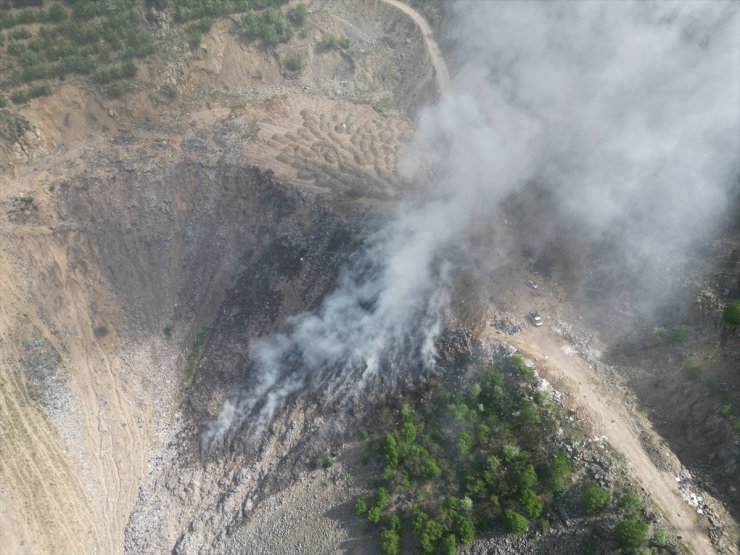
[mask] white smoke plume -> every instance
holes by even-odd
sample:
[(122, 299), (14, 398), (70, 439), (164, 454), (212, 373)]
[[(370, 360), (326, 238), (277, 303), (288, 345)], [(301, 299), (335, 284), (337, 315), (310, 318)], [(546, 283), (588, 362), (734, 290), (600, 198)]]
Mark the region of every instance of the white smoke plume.
[(402, 173), (424, 184), (424, 201), (404, 204), (395, 219), (341, 277), (338, 286), (315, 311), (294, 317), (286, 332), (257, 342), (251, 348), (259, 383), (227, 406), (206, 433), (207, 440), (217, 438), (236, 421), (264, 426), (291, 393), (306, 389), (332, 397), (351, 388), (356, 390), (372, 375), (394, 384), (405, 367), (434, 366), (434, 342), (441, 331), (449, 293), (449, 274), (454, 254), (464, 251), (466, 237), (482, 223), (500, 218), (502, 201), (534, 182), (549, 191), (556, 200), (551, 219), (576, 223), (586, 234), (619, 236), (625, 250), (648, 256), (676, 256), (686, 250), (724, 214), (732, 187), (738, 184), (740, 142), (740, 16), (737, 2), (454, 2), (457, 59), (463, 61), (441, 101), (421, 112), (416, 136)]

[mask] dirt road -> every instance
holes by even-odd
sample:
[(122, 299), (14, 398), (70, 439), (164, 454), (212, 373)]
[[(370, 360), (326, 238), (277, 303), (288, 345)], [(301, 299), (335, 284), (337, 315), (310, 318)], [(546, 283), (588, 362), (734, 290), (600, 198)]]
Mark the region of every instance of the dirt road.
[(529, 327), (508, 338), (508, 342), (536, 361), (537, 366), (549, 375), (548, 379), (563, 378), (572, 383), (573, 402), (585, 408), (599, 430), (617, 450), (624, 454), (631, 473), (646, 490), (692, 551), (697, 554), (707, 554), (715, 552), (705, 532), (697, 525), (695, 512), (681, 498), (677, 490), (675, 477), (672, 473), (658, 469), (643, 448), (639, 438), (640, 434), (620, 395), (606, 389), (598, 374), (579, 356), (562, 349), (567, 342), (551, 330), (544, 327), (536, 329)]
[(434, 38), (431, 27), (425, 18), (410, 6), (398, 0), (382, 0), (382, 2), (394, 7), (406, 14), (417, 24), (420, 29), (432, 63), (435, 70), (437, 83), (441, 94), (445, 91), (449, 83), (449, 74), (446, 64), (439, 48)]

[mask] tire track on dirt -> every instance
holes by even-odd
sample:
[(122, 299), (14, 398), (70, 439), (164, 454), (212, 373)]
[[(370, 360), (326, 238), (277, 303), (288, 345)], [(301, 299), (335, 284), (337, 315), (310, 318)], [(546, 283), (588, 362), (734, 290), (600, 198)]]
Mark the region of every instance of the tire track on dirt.
[(398, 0), (380, 0), (386, 4), (392, 6), (405, 14), (413, 20), (422, 32), (422, 36), (435, 71), (435, 75), (440, 94), (444, 93), (449, 84), (449, 72), (433, 33), (431, 27), (425, 18), (412, 7)]
[[(622, 400), (622, 396), (606, 393), (600, 378), (580, 356), (569, 356), (561, 350), (560, 340), (542, 328), (538, 328), (535, 332), (528, 328), (507, 340), (527, 356), (534, 358), (538, 366), (542, 367), (553, 376), (563, 373), (572, 383), (579, 404), (585, 406), (586, 410), (598, 423), (598, 427), (615, 449), (624, 455), (631, 474), (652, 498), (691, 550), (698, 555), (716, 552), (705, 531), (699, 527), (695, 513), (683, 500), (677, 491), (675, 478), (670, 472), (659, 470), (643, 448), (639, 431), (635, 429), (632, 418)], [(487, 334), (493, 337), (490, 329)]]

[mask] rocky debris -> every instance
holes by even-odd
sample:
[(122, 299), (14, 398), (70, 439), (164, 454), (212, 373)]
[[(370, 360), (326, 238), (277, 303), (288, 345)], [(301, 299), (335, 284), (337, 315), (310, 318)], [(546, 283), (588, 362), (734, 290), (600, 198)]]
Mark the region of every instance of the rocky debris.
[(498, 332), (509, 335), (513, 335), (519, 332), (522, 328), (523, 324), (521, 320), (508, 313), (496, 313), (490, 320), (490, 325), (498, 330)]
[(80, 433), (80, 417), (77, 402), (67, 382), (62, 365), (62, 357), (48, 340), (36, 331), (30, 339), (22, 343), (22, 354), (21, 362), (26, 374), (29, 392), (31, 396), (52, 421), (67, 445), (75, 451), (80, 461), (84, 460), (82, 440)]
[(0, 201), (0, 210), (6, 214), (9, 221), (15, 223), (26, 223), (38, 210), (38, 206), (35, 200), (35, 196), (34, 191), (24, 191), (18, 194)]

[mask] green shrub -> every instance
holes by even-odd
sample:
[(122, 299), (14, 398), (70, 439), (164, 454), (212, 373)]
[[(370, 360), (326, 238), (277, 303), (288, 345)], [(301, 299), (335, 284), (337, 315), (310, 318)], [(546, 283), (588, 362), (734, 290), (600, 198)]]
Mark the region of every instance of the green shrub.
[(242, 33), (248, 41), (254, 40), (260, 36), (260, 23), (257, 15), (253, 12), (249, 12), (241, 16), (240, 20)]
[(208, 331), (203, 330), (197, 335), (187, 359), (185, 369), (184, 378), (184, 383), (188, 383), (191, 379), (199, 362), (208, 338)]
[(454, 534), (448, 534), (441, 539), (440, 546), (440, 552), (444, 555), (455, 555), (457, 551), (457, 540)]
[(570, 472), (570, 465), (565, 454), (561, 451), (556, 456), (549, 469), (548, 478), (548, 486), (555, 492), (560, 492), (565, 490)]
[(30, 32), (24, 26), (19, 28), (13, 29), (9, 31), (8, 36), (9, 39), (15, 41), (20, 40), (29, 39), (31, 36)]
[(354, 511), (359, 515), (364, 514), (368, 509), (367, 500), (363, 497), (359, 497), (356, 501), (353, 506)]
[(525, 380), (531, 380), (534, 376), (534, 369), (527, 366), (525, 361), (523, 357), (519, 354), (515, 354), (509, 357), (509, 363), (514, 370), (516, 370), (520, 377)]
[(209, 16), (196, 21), (190, 25), (189, 25), (187, 29), (191, 37), (191, 46), (198, 46), (200, 43), (204, 34), (211, 30), (213, 21)]
[(336, 46), (337, 42), (337, 37), (333, 34), (328, 32), (323, 34), (322, 39), (322, 43), (325, 48), (332, 48)]
[(459, 433), (457, 438), (456, 445), (457, 452), (461, 456), (468, 454), (471, 450), (474, 444), (474, 438), (472, 434), (465, 430), (464, 430)]
[(384, 487), (378, 487), (376, 491), (376, 506), (382, 511), (389, 503), (390, 499), (389, 495), (387, 491)]
[(654, 531), (653, 539), (653, 543), (658, 546), (665, 546), (668, 542), (668, 538), (667, 533), (665, 529), (658, 529)]
[(333, 466), (334, 462), (332, 458), (327, 454), (325, 454), (322, 460), (322, 464), (323, 468), (327, 469)]
[(687, 357), (683, 365), (683, 369), (685, 374), (688, 378), (692, 380), (698, 380), (701, 376), (701, 368), (696, 358), (692, 356)]
[(529, 518), (538, 518), (542, 511), (543, 507), (542, 503), (537, 494), (534, 490), (527, 488), (521, 490), (517, 498), (524, 514)]
[(165, 338), (165, 339), (169, 341), (172, 337), (173, 331), (173, 326), (170, 324), (168, 324), (163, 327), (163, 334)]
[(525, 517), (515, 511), (509, 509), (503, 510), (502, 520), (504, 527), (510, 532), (518, 534), (526, 532), (528, 528), (528, 522)]
[(5, 108), (7, 104), (7, 102), (5, 98), (1, 93), (0, 96), (0, 109)]
[(740, 299), (736, 299), (728, 304), (723, 311), (723, 317), (724, 321), (733, 326), (737, 326), (740, 325)]
[(400, 552), (400, 537), (397, 531), (390, 529), (384, 529), (380, 535), (380, 547), (382, 552), (386, 555), (398, 555)]
[(420, 533), (424, 529), (429, 518), (427, 514), (422, 511), (418, 509), (413, 509), (411, 515), (411, 520), (410, 520), (412, 528), (418, 533)]
[(633, 549), (639, 547), (645, 539), (650, 525), (639, 519), (633, 518), (628, 518), (616, 524), (615, 531), (618, 544), (624, 549)]
[(437, 542), (444, 536), (444, 528), (440, 523), (432, 519), (428, 519), (423, 530), (419, 535), (419, 539), (421, 551), (424, 554), (431, 554), (435, 552)]
[(387, 468), (395, 469), (398, 465), (399, 461), (399, 451), (396, 439), (391, 433), (386, 433), (384, 440), (384, 447), (383, 452), (385, 464)]
[(397, 48), (396, 47), (396, 44), (394, 39), (388, 36), (385, 36), (381, 38), (381, 42), (382, 42), (389, 47), (393, 49)]
[(18, 115), (2, 109), (0, 112), (0, 137), (12, 142), (13, 142), (21, 138), (30, 125), (28, 121)]
[(97, 70), (93, 75), (93, 79), (100, 84), (105, 84), (122, 79), (133, 78), (137, 73), (137, 67), (133, 61), (129, 60), (121, 65)]
[(731, 411), (731, 404), (725, 404), (720, 407), (719, 412), (720, 416), (724, 417), (728, 417), (730, 415)]
[(679, 344), (684, 342), (686, 338), (687, 330), (687, 326), (682, 325), (672, 329), (669, 337), (669, 341), (674, 344)]
[(368, 521), (373, 524), (379, 523), (381, 518), (381, 508), (375, 506), (369, 510), (368, 515)]
[(67, 12), (60, 4), (54, 3), (50, 8), (48, 12), (48, 17), (49, 21), (56, 22), (60, 22), (65, 20), (68, 16)]
[(454, 535), (463, 545), (469, 545), (475, 537), (475, 528), (473, 522), (468, 516), (458, 514), (453, 517), (453, 529)]
[(290, 21), (294, 26), (298, 27), (302, 27), (305, 23), (308, 14), (307, 9), (305, 5), (301, 3), (297, 5), (293, 8), (288, 11), (287, 16)]
[(350, 46), (350, 39), (347, 37), (343, 37), (339, 39), (338, 43), (339, 45), (342, 49), (347, 50)]
[(608, 504), (609, 498), (608, 492), (595, 484), (591, 484), (584, 489), (581, 500), (583, 508), (587, 514), (595, 514), (604, 510)]
[(633, 513), (640, 510), (642, 503), (640, 498), (638, 494), (634, 492), (628, 492), (622, 496), (619, 502), (619, 508), (629, 513)]
[(114, 82), (104, 87), (103, 91), (105, 95), (111, 98), (119, 98), (123, 96), (128, 92), (129, 88), (123, 84), (119, 82)]
[(285, 64), (287, 69), (294, 72), (300, 70), (302, 66), (301, 58), (296, 57), (291, 57), (286, 60)]

